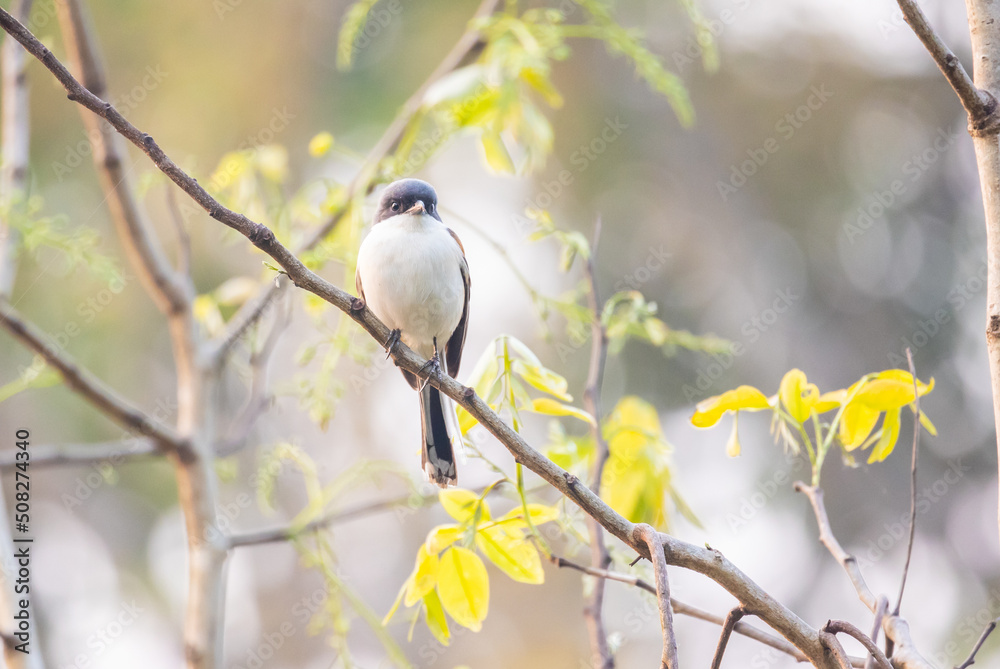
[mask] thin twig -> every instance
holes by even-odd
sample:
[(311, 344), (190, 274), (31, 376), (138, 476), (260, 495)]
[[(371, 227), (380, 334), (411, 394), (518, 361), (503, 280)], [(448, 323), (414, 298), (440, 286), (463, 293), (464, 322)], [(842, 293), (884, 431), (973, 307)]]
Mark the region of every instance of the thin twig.
[[(593, 417), (590, 430), (595, 444), (595, 454), (590, 473), (590, 487), (594, 492), (599, 492), (606, 463), (610, 456), (609, 446), (601, 431), (602, 409), (600, 400), (607, 354), (607, 335), (601, 319), (602, 305), (599, 295), (596, 276), (596, 257), (601, 231), (601, 220), (599, 216), (596, 221), (591, 251), (586, 267), (589, 288), (588, 293), (589, 308), (592, 313), (591, 330), (591, 350), (588, 376), (584, 392), (584, 407)], [(596, 580), (585, 602), (584, 614), (589, 634), (593, 661), (592, 666), (602, 669), (611, 669), (615, 663), (607, 639), (603, 616), (604, 580)], [(587, 522), (591, 552), (591, 565), (598, 569), (607, 569), (611, 562), (611, 558), (600, 523), (588, 515)]]
[(886, 656), (876, 644), (872, 638), (866, 635), (854, 625), (846, 621), (838, 620), (829, 620), (822, 630), (833, 634), (844, 633), (850, 635), (862, 644), (881, 669), (893, 669)]
[(915, 0), (898, 0), (898, 4), (906, 21), (923, 44), (938, 66), (959, 98), (970, 118), (970, 126), (984, 126), (997, 109), (997, 101), (989, 92), (979, 89), (966, 71), (958, 58), (943, 41), (929, 24), (921, 9)]
[(919, 436), (921, 428), (920, 419), (920, 402), (919, 391), (914, 363), (911, 349), (907, 346), (906, 353), (909, 369), (912, 379), (915, 397), (914, 402), (914, 418), (911, 461), (911, 479), (909, 527), (909, 532), (906, 557), (902, 573), (896, 604), (893, 611), (893, 615), (899, 615), (911, 559), (915, 535), (916, 509), (918, 450)]
[[(87, 444), (33, 445), (31, 455), (31, 468), (70, 465), (106, 464), (117, 466), (134, 459), (162, 454), (153, 439), (145, 438), (138, 438), (131, 441), (121, 440), (108, 442)], [(0, 469), (11, 469), (15, 467), (17, 450), (2, 450), (0, 454)]]
[(664, 552), (663, 536), (648, 524), (640, 523), (635, 526), (633, 533), (634, 537), (645, 544), (649, 552), (656, 580), (657, 600), (659, 609), (663, 643), (661, 662), (661, 669), (679, 669), (679, 661), (674, 626), (666, 559)]
[(217, 447), (216, 454), (221, 457), (231, 455), (245, 445), (254, 426), (259, 418), (271, 404), (272, 398), (268, 391), (268, 364), (281, 336), (291, 321), (290, 304), (284, 299), (282, 309), (274, 320), (266, 337), (259, 349), (251, 353), (249, 363), (251, 371), (250, 389), (244, 406), (231, 429), (231, 436)]
[(861, 600), (873, 613), (876, 609), (877, 600), (865, 581), (855, 557), (844, 550), (832, 531), (823, 500), (823, 492), (821, 488), (807, 485), (803, 482), (799, 481), (794, 484), (794, 490), (805, 494), (811, 502), (820, 532), (820, 540), (832, 555), (841, 565), (847, 573)]
[(1000, 618), (996, 618), (987, 624), (978, 640), (975, 644), (966, 660), (961, 664), (955, 667), (955, 669), (966, 669), (974, 664), (976, 656), (987, 639), (1000, 622)]
[[(873, 620), (872, 629), (870, 637), (873, 642), (877, 643), (879, 634), (882, 626), (882, 621), (888, 610), (888, 599), (881, 594), (878, 598), (878, 602)], [(874, 655), (869, 654), (865, 665), (865, 669), (874, 669), (875, 659)]]
[(741, 605), (732, 609), (726, 617), (722, 629), (715, 653), (711, 665), (711, 669), (720, 669), (723, 657), (727, 647), (729, 639), (736, 625), (747, 612)]
[[(656, 587), (637, 576), (607, 570), (597, 569), (593, 567), (576, 563), (560, 556), (550, 555), (549, 560), (558, 567), (572, 569), (599, 578), (631, 585), (656, 596)], [(738, 633), (789, 655), (799, 662), (805, 662), (809, 659), (793, 645), (781, 638), (765, 632), (743, 622), (738, 622), (733, 630)], [(671, 605), (674, 613), (694, 618), (720, 626), (724, 624), (724, 618), (675, 599), (671, 597)]]

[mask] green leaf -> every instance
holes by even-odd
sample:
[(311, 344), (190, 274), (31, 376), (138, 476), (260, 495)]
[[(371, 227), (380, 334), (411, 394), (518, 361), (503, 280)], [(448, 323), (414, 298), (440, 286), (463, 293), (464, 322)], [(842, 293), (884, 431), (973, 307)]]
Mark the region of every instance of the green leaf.
[(529, 364), (521, 360), (514, 360), (513, 371), (524, 379), (528, 384), (541, 391), (549, 394), (563, 401), (572, 401), (572, 396), (568, 394), (568, 381), (562, 376), (551, 370), (540, 365)]
[(337, 68), (343, 71), (351, 68), (355, 47), (355, 42), (364, 29), (369, 13), (378, 0), (358, 0), (345, 11), (338, 39), (337, 52)]
[(50, 387), (59, 384), (62, 380), (61, 375), (55, 370), (47, 366), (43, 366), (40, 370), (36, 371), (32, 368), (18, 378), (0, 387), (0, 403), (18, 394), (29, 389), (42, 388)]
[(488, 612), (489, 596), (489, 583), (487, 571), (480, 557), (470, 550), (457, 546), (452, 546), (441, 556), (437, 591), (444, 609), (457, 623), (474, 631), (479, 631)]

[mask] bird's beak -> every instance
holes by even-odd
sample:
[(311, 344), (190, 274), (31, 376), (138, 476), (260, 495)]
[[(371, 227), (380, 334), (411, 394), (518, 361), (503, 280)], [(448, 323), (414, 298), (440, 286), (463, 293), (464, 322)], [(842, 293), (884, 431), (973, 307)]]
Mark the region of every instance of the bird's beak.
[(405, 212), (407, 214), (413, 215), (426, 213), (426, 209), (424, 204), (422, 201), (418, 200), (412, 207)]

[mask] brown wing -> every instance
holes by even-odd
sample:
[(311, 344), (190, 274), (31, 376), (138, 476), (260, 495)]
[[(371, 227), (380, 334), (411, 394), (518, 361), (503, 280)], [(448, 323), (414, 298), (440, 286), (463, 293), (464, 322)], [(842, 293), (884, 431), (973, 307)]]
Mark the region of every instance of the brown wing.
[(364, 294), (360, 272), (359, 270), (356, 270), (356, 288), (357, 296), (363, 300), (365, 299)]
[(448, 229), (449, 234), (453, 237), (463, 254), (461, 269), (465, 291), (463, 312), (458, 325), (445, 346), (445, 354), (446, 370), (449, 375), (456, 377), (459, 369), (468, 323), (470, 292), (471, 283), (468, 266), (465, 257), (464, 247), (454, 231)]

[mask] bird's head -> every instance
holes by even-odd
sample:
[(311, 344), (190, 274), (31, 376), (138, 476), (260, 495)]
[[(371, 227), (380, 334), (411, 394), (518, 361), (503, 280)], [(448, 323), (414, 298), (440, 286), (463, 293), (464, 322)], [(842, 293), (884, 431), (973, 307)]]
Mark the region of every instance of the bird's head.
[(427, 182), (416, 179), (409, 178), (395, 181), (388, 185), (382, 193), (374, 222), (377, 223), (399, 215), (417, 215), (426, 214), (440, 221), (440, 216), (437, 209), (437, 196), (433, 187)]

